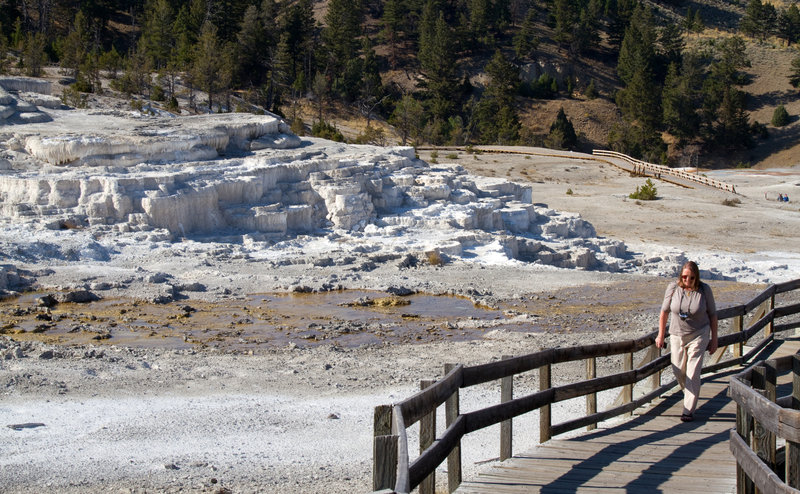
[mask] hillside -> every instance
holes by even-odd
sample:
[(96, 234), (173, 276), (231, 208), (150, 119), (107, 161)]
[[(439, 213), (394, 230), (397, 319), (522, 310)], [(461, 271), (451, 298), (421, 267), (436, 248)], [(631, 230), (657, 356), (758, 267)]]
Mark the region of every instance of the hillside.
[[(68, 28), (63, 8), (43, 51), (49, 61), (37, 76), (49, 78), (67, 105), (159, 111), (182, 114), (267, 110), (284, 116), (296, 132), (355, 142), (390, 144), (405, 141), (426, 145), (511, 144), (567, 148), (588, 152), (595, 148), (609, 148), (677, 166), (734, 167), (738, 166), (779, 167), (797, 163), (800, 102), (788, 79), (796, 48), (789, 46), (777, 20), (768, 34), (745, 36), (738, 29), (750, 5), (713, 0), (678, 3), (645, 2), (653, 27), (652, 87), (619, 103), (618, 94), (628, 91), (631, 81), (617, 75), (626, 25), (630, 28), (637, 11), (636, 2), (613, 2), (594, 18), (592, 34), (580, 39), (576, 31), (589, 29), (573, 15), (571, 31), (559, 26), (557, 2), (427, 2), (434, 7), (388, 0), (360, 3), (355, 0), (298, 0), (251, 5), (232, 0), (233, 9), (226, 18), (215, 2), (192, 2), (190, 9), (206, 9), (206, 23), (217, 23), (210, 30), (186, 20), (186, 8), (162, 0), (115, 13), (106, 20), (91, 57), (84, 52), (91, 36), (77, 24)], [(735, 66), (737, 82), (722, 81), (689, 103), (699, 122), (686, 136), (676, 135), (675, 123), (688, 120), (678, 117), (670, 125), (660, 109), (664, 102), (639, 102), (652, 94), (654, 101), (666, 93), (667, 61), (679, 62), (684, 49), (701, 52), (705, 82), (713, 80), (722, 45), (734, 35), (743, 38), (748, 65)], [(2, 69), (13, 75), (30, 75), (30, 36), (20, 42), (21, 31), (9, 34), (8, 20), (4, 25), (9, 49)], [(495, 81), (490, 67), (499, 53), (521, 78), (512, 91)], [(475, 9), (483, 3), (508, 7), (508, 19), (487, 21), (485, 32), (476, 32)], [(550, 128), (562, 108), (578, 138), (567, 144), (549, 138)], [(732, 131), (720, 106), (729, 89), (747, 94), (734, 111)], [(398, 107), (405, 96), (419, 106), (414, 122), (398, 123)], [(668, 26), (676, 26), (682, 47), (678, 57), (669, 58), (669, 44), (663, 38)], [(391, 42), (386, 32), (390, 7), (402, 9), (397, 38)], [(780, 129), (770, 124), (776, 106), (784, 105), (791, 120)], [(435, 31), (425, 8), (440, 8), (446, 33)], [(636, 131), (647, 121), (631, 107), (650, 105), (648, 129)], [(516, 43), (522, 32), (534, 47), (521, 54)], [(235, 21), (246, 10), (260, 14), (261, 27), (252, 25), (247, 15)], [(112, 49), (124, 54), (113, 69), (106, 66)], [(358, 4), (364, 8), (358, 18), (350, 18), (346, 8)], [(592, 7), (587, 0), (568, 3), (583, 10)], [(790, 3), (772, 3), (782, 16)], [(85, 45), (79, 49), (69, 44), (82, 35)], [(0, 12), (11, 20), (7, 5)], [(690, 25), (689, 17), (702, 19)], [(752, 138), (752, 147), (741, 145)]]
[[(584, 56), (571, 56), (553, 40), (553, 29), (544, 22), (536, 25), (542, 41), (537, 51), (537, 60), (522, 67), (523, 81), (547, 72), (561, 82), (570, 74), (574, 77), (577, 89), (571, 97), (560, 96), (554, 99), (516, 98), (522, 126), (534, 134), (544, 137), (562, 107), (579, 137), (578, 151), (590, 151), (594, 148), (609, 148), (609, 131), (621, 122), (622, 116), (614, 100), (615, 92), (621, 88), (616, 72), (616, 59), (604, 37), (597, 49)], [(731, 153), (704, 154), (698, 158), (697, 146), (689, 146), (679, 151), (670, 150), (675, 165), (720, 168), (742, 166), (765, 168), (792, 166), (800, 161), (800, 91), (790, 85), (788, 78), (792, 59), (799, 55), (795, 46), (788, 46), (784, 40), (772, 37), (762, 41), (745, 37), (750, 66), (744, 70), (750, 83), (741, 88), (748, 93), (747, 109), (751, 122), (766, 125), (768, 138), (758, 140), (753, 148)], [(737, 28), (745, 10), (744, 5), (714, 0), (705, 0), (698, 2), (686, 2), (677, 6), (649, 2), (661, 24), (680, 23), (688, 10), (701, 13), (706, 28), (700, 34), (684, 34), (687, 47), (713, 44), (715, 40), (740, 34)], [(339, 105), (327, 118), (349, 139), (356, 139), (366, 126), (366, 121), (353, 109)], [(483, 69), (488, 61), (490, 53), (458, 60), (473, 86), (479, 88), (486, 84), (487, 77)], [(394, 84), (412, 92), (420, 75), (407, 71), (383, 70), (381, 74), (384, 84)], [(778, 105), (784, 105), (790, 116), (790, 123), (780, 129), (771, 124), (772, 115)], [(600, 97), (588, 100), (582, 93), (589, 81), (595, 81)], [(306, 123), (315, 120), (313, 103), (309, 101), (301, 115)], [(384, 118), (382, 124), (387, 136), (398, 138)], [(384, 45), (376, 45), (376, 52), (385, 56), (389, 49)], [(324, 17), (325, 9), (322, 5), (316, 12), (319, 19)], [(773, 2), (779, 8), (787, 7), (789, 3)], [(672, 142), (669, 135), (664, 135), (666, 142)]]

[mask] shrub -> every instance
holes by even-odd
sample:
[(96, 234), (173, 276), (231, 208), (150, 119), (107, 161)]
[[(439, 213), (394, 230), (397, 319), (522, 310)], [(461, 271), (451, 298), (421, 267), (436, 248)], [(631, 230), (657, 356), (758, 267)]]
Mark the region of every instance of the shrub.
[(630, 194), (629, 198), (633, 199), (642, 200), (655, 200), (657, 197), (657, 190), (652, 180), (648, 178), (643, 186), (636, 188), (635, 192)]
[(573, 192), (571, 188), (568, 188), (566, 192), (567, 195), (573, 195)]
[(790, 120), (789, 115), (787, 111), (783, 105), (779, 105), (774, 111), (771, 122), (773, 126), (777, 127), (781, 127), (787, 125)]
[(385, 145), (386, 141), (384, 129), (380, 127), (374, 127), (370, 125), (367, 125), (362, 133), (361, 133), (353, 140), (357, 144), (369, 144), (381, 146)]
[(305, 135), (305, 125), (302, 119), (298, 117), (291, 120), (291, 130), (295, 135), (300, 136)]
[(448, 159), (457, 160), (458, 158), (458, 154), (456, 153), (450, 153), (446, 155), (447, 160)]
[(313, 124), (312, 129), (312, 136), (327, 139), (338, 142), (343, 142), (345, 141), (344, 137), (338, 129), (333, 125), (323, 121), (318, 121)]
[(587, 87), (584, 92), (584, 95), (587, 99), (592, 100), (598, 97), (598, 93), (595, 84), (594, 79), (592, 79)]
[(738, 198), (728, 198), (724, 200), (723, 200), (722, 204), (726, 206), (733, 207), (737, 207), (740, 203), (741, 205), (741, 200)]
[(87, 95), (80, 92), (73, 86), (68, 86), (62, 90), (61, 100), (63, 104), (75, 108), (86, 108), (88, 105), (88, 99)]
[(425, 253), (429, 265), (434, 266), (442, 266), (444, 263), (443, 259), (441, 255), (438, 251), (429, 251)]

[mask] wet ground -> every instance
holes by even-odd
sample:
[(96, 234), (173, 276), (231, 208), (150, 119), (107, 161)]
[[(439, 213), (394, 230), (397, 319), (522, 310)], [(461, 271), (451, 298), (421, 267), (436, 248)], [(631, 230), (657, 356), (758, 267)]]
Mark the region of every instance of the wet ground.
[[(351, 347), (366, 344), (422, 343), (446, 339), (467, 340), (479, 338), (494, 330), (552, 333), (610, 332), (620, 329), (639, 331), (643, 334), (656, 329), (657, 313), (665, 287), (650, 280), (556, 290), (550, 293), (523, 296), (488, 308), (463, 297), (422, 294), (399, 297), (384, 293), (348, 290), (309, 294), (255, 294), (247, 298), (213, 303), (194, 301), (158, 304), (122, 299), (104, 299), (84, 304), (62, 303), (48, 308), (40, 305), (40, 299), (47, 293), (35, 292), (0, 301), (0, 332), (11, 335), (18, 340), (35, 340), (66, 345), (94, 344), (183, 349), (217, 349), (222, 351), (255, 352), (262, 348), (291, 345), (310, 346), (329, 344)], [(763, 290), (763, 286), (724, 282), (712, 282), (719, 307), (745, 303)]]

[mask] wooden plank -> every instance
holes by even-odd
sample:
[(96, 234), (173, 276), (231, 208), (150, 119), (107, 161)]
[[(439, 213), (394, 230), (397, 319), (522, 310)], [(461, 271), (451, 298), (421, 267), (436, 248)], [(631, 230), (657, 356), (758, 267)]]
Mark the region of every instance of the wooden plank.
[[(530, 451), (493, 466), (474, 480), (466, 480), (456, 492), (468, 494), (518, 494), (545, 491), (549, 493), (604, 492), (673, 492), (707, 494), (718, 492), (734, 492), (736, 488), (736, 466), (727, 443), (727, 431), (735, 425), (735, 404), (725, 396), (726, 378), (707, 379), (703, 383), (696, 422), (686, 424), (679, 421), (682, 405), (681, 392), (677, 390), (658, 404), (627, 421), (599, 425), (597, 429), (569, 439), (554, 438)], [(714, 410), (704, 416), (703, 410)]]

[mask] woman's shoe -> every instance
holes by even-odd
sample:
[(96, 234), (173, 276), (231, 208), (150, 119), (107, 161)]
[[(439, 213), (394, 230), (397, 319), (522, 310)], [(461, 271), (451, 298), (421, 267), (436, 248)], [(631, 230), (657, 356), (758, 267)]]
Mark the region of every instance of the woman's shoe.
[(681, 421), (684, 422), (689, 422), (693, 421), (693, 415), (691, 414), (682, 414), (681, 417)]

